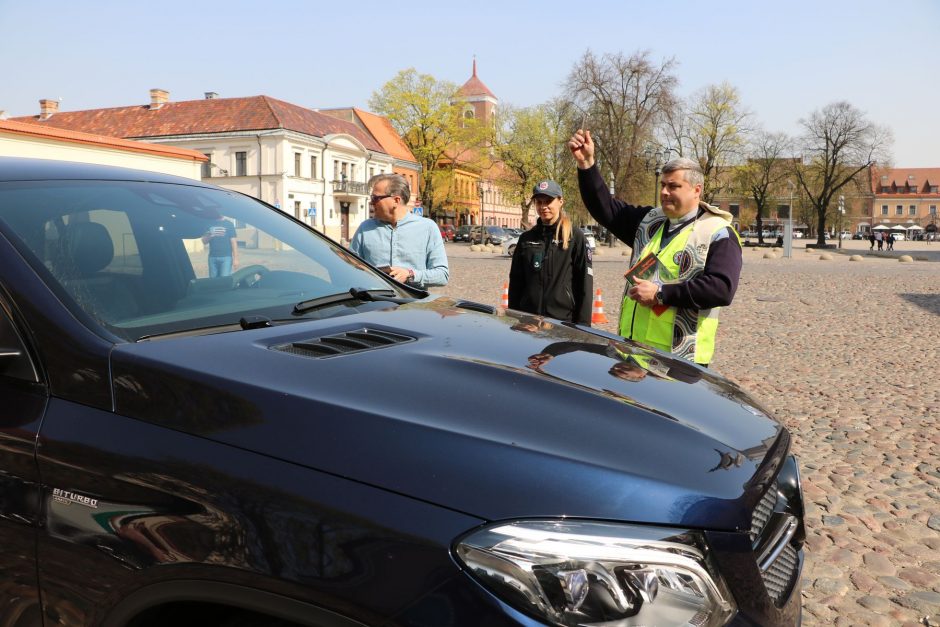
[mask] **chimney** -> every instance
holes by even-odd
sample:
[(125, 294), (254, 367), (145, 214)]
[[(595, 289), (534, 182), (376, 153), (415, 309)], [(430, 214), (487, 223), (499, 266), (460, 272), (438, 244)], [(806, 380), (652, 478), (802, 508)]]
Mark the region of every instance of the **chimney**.
[(218, 98), (218, 93), (216, 92), (205, 92), (205, 99), (209, 100), (210, 99), (214, 99)]
[(150, 98), (151, 96), (150, 110), (157, 110), (169, 101), (169, 92), (162, 89), (150, 89)]
[(44, 120), (48, 119), (58, 111), (59, 102), (57, 100), (49, 99), (39, 99), (40, 107), (40, 114), (39, 119)]

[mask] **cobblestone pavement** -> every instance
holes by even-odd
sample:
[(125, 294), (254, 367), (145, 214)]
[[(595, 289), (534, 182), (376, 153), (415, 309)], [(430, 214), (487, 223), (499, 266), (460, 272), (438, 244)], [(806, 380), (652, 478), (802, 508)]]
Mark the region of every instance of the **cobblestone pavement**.
[[(940, 243), (898, 242), (894, 256), (906, 254), (923, 260), (910, 263), (867, 255), (868, 242), (844, 242), (845, 252), (864, 255), (862, 261), (852, 261), (846, 253), (824, 261), (798, 243), (791, 258), (764, 259), (765, 249), (745, 249), (741, 282), (733, 305), (723, 311), (713, 369), (744, 386), (791, 430), (802, 470), (807, 509), (807, 559), (804, 571), (804, 626), (843, 625), (901, 626), (940, 625), (940, 419)], [(509, 258), (499, 254), (471, 253), (465, 244), (447, 244), (452, 273), (450, 285), (433, 291), (497, 304), (503, 282), (508, 279)], [(614, 332), (627, 259), (616, 246), (595, 256), (595, 285), (603, 290), (605, 311), (611, 322), (601, 327)]]

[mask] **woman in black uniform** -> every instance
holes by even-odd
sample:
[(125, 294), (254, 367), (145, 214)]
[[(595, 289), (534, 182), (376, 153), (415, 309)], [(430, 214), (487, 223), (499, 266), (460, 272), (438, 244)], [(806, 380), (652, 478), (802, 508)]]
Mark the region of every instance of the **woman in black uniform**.
[(537, 224), (520, 236), (512, 260), (509, 283), (509, 304), (510, 308), (590, 326), (591, 322), (593, 287), (592, 257), (583, 233), (572, 226), (571, 221), (563, 210), (564, 201), (561, 187), (552, 180), (542, 180), (533, 187), (532, 203), (539, 216)]

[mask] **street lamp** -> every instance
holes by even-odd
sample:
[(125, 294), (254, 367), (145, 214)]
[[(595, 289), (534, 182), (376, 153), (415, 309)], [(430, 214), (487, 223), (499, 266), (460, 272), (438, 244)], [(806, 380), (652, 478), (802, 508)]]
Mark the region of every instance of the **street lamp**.
[(842, 247), (842, 238), (843, 220), (845, 213), (845, 199), (844, 195), (840, 195), (838, 203), (839, 219), (839, 230), (837, 235), (838, 243), (838, 248), (841, 249)]
[(785, 258), (792, 258), (793, 222), (793, 199), (796, 186), (792, 180), (787, 180), (787, 184), (789, 192), (788, 221), (785, 231), (784, 254)]
[[(481, 237), (480, 245), (485, 243), (485, 230), (484, 207), (484, 194), (485, 188), (482, 179), (477, 181), (477, 187), (480, 199), (480, 215)], [(471, 239), (471, 245), (472, 243), (472, 237)]]
[(673, 149), (666, 147), (659, 151), (655, 151), (651, 148), (647, 147), (644, 152), (646, 171), (654, 171), (655, 176), (654, 181), (654, 196), (653, 207), (658, 206), (659, 194), (659, 179), (663, 166), (668, 160)]

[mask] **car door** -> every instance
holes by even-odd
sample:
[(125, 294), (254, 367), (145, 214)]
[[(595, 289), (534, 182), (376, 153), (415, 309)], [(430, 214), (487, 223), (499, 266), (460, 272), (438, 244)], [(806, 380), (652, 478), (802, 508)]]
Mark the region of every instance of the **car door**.
[(42, 624), (37, 581), (36, 538), (40, 504), (38, 472), (35, 456), (36, 439), (48, 399), (47, 386), (42, 383), (34, 361), (23, 338), (28, 337), (23, 327), (19, 324), (10, 300), (0, 294), (0, 423), (0, 568), (4, 582), (0, 589), (0, 624), (19, 627)]

